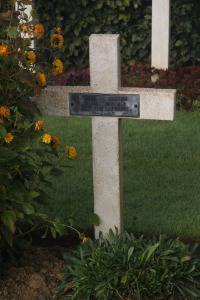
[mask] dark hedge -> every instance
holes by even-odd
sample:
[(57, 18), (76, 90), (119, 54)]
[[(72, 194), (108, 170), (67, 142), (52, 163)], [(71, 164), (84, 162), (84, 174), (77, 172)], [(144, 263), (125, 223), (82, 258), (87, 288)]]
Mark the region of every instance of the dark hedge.
[[(151, 39), (151, 0), (72, 0), (55, 0), (47, 1), (35, 0), (36, 9), (40, 20), (44, 25), (50, 36), (53, 27), (61, 26), (65, 42), (62, 52), (62, 57), (66, 65), (78, 65), (79, 67), (88, 65), (88, 42), (89, 36), (93, 33), (120, 33), (120, 38), (122, 63), (131, 65), (136, 61), (146, 63), (150, 63)], [(173, 0), (171, 3), (171, 30), (170, 53), (170, 65), (200, 65), (200, 5), (199, 0)]]

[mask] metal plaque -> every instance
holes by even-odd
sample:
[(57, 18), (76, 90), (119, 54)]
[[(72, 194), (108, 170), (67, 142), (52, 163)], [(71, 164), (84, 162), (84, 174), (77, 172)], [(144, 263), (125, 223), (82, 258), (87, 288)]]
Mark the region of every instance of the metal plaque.
[(127, 95), (121, 94), (96, 94), (74, 93), (69, 93), (69, 105), (70, 115), (85, 116), (104, 116), (127, 117), (139, 117), (139, 106), (140, 98), (138, 94), (133, 95), (125, 94)]

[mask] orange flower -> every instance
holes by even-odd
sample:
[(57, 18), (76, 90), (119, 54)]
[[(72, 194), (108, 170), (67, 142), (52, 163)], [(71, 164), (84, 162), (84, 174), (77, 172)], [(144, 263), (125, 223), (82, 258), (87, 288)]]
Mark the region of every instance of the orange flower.
[(45, 31), (44, 26), (40, 23), (39, 23), (35, 25), (34, 30), (34, 34), (37, 39), (39, 39), (43, 37)]
[(52, 135), (51, 138), (53, 145), (54, 148), (56, 148), (60, 146), (60, 142), (58, 138), (57, 137)]
[(52, 64), (53, 65), (53, 69), (52, 74), (54, 75), (58, 75), (63, 73), (63, 64), (61, 60), (59, 59), (55, 59)]
[(0, 56), (7, 56), (9, 53), (9, 49), (7, 45), (3, 44), (1, 45), (0, 46)]
[(9, 143), (14, 139), (14, 136), (11, 134), (13, 133), (7, 133), (4, 139), (6, 143), (10, 144)]
[(28, 64), (34, 64), (36, 60), (36, 54), (32, 51), (28, 51), (26, 54)]
[(35, 130), (40, 130), (44, 128), (44, 121), (41, 120), (37, 120), (35, 123)]
[(0, 117), (0, 123), (3, 123), (3, 117)]
[(67, 158), (72, 159), (74, 159), (76, 157), (77, 153), (76, 149), (74, 148), (76, 147), (71, 146), (67, 146), (66, 148), (66, 152)]
[(87, 237), (83, 237), (82, 242), (85, 243), (90, 239)]
[(61, 34), (57, 33), (58, 34), (53, 34), (50, 39), (50, 41), (51, 47), (56, 48), (61, 48), (63, 46), (64, 40), (63, 36)]
[(48, 133), (46, 133), (44, 134), (42, 139), (43, 143), (50, 144), (50, 143), (52, 139), (51, 135)]
[(39, 72), (37, 75), (39, 85), (41, 86), (45, 86), (46, 84), (46, 77), (44, 73)]
[(4, 117), (6, 117), (10, 116), (10, 109), (6, 106), (0, 106), (0, 115)]

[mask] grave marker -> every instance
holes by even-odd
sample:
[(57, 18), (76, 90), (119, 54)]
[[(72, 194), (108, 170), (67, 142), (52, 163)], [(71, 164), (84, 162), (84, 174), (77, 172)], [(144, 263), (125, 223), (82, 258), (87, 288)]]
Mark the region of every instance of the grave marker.
[(151, 50), (152, 48), (151, 55), (151, 66), (156, 68), (159, 69), (167, 69), (169, 65), (169, 51), (170, 29), (170, 0), (152, 0), (152, 37)]
[[(90, 69), (91, 87), (47, 87), (37, 99), (37, 104), (42, 114), (62, 116), (69, 116), (73, 105), (74, 97), (72, 93), (78, 94), (78, 97), (83, 97), (83, 94), (89, 94), (92, 98), (97, 94), (103, 99), (107, 94), (111, 97), (127, 97), (127, 95), (134, 96), (139, 100), (138, 105), (138, 113), (136, 117), (128, 117), (139, 119), (173, 120), (175, 116), (175, 90), (170, 90), (134, 88), (125, 88), (120, 86), (120, 66), (119, 43), (119, 35), (115, 34), (95, 35), (90, 35)], [(101, 115), (92, 117), (92, 137), (93, 159), (93, 174), (94, 196), (94, 212), (100, 217), (100, 225), (94, 229), (96, 238), (101, 230), (103, 234), (107, 234), (110, 228), (114, 229), (115, 225), (119, 230), (119, 232), (123, 231), (123, 197), (122, 174), (122, 158), (121, 135), (121, 118), (125, 116), (107, 116)], [(70, 100), (72, 105), (69, 106)]]

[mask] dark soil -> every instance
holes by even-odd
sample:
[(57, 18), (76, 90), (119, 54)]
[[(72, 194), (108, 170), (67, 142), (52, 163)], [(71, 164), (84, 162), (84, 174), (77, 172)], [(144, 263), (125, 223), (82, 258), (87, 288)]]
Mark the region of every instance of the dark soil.
[[(7, 269), (4, 276), (0, 277), (0, 300), (56, 300), (55, 292), (55, 288), (60, 284), (62, 276), (60, 270), (64, 266), (64, 262), (62, 258), (62, 254), (71, 250), (77, 245), (79, 240), (76, 238), (71, 238), (64, 241), (56, 241), (40, 240), (39, 244), (26, 247), (19, 259), (16, 260), (12, 267)], [(184, 240), (184, 242), (192, 244), (199, 241)], [(189, 299), (184, 299), (181, 298), (177, 299), (169, 299), (172, 300), (191, 300)], [(198, 253), (200, 254), (200, 249), (198, 249)]]
[(61, 257), (61, 253), (68, 249), (66, 249), (59, 247), (30, 246), (23, 254), (20, 259), (16, 261), (14, 265), (6, 272), (4, 276), (0, 278), (0, 300), (49, 300), (56, 299), (54, 292), (55, 287), (60, 283), (61, 279), (61, 275), (60, 270), (64, 263)]

